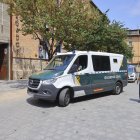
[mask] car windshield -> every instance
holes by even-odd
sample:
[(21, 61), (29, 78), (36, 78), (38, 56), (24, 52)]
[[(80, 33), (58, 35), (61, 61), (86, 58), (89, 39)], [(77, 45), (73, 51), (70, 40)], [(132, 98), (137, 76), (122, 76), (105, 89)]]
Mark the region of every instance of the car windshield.
[(46, 67), (45, 70), (55, 70), (64, 71), (70, 63), (75, 55), (74, 54), (71, 54), (67, 55), (58, 55), (54, 57)]

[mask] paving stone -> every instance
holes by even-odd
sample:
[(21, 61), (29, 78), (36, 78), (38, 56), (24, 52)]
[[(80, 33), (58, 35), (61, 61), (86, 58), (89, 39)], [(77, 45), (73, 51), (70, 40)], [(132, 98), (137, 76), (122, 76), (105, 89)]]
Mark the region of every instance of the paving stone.
[[(129, 83), (127, 87), (125, 88), (123, 93), (117, 96), (113, 95), (104, 94), (104, 96), (100, 95), (100, 96), (91, 97), (91, 99), (87, 99), (79, 98), (73, 101), (68, 107), (62, 108), (47, 102), (40, 103), (37, 101), (35, 101), (26, 94), (26, 88), (21, 89), (16, 86), (19, 83), (9, 83), (5, 85), (0, 81), (0, 140), (64, 140), (111, 140), (138, 140), (140, 137), (140, 120), (139, 122), (140, 114), (140, 106), (138, 93), (139, 91), (137, 83)], [(10, 87), (14, 84), (15, 88)]]

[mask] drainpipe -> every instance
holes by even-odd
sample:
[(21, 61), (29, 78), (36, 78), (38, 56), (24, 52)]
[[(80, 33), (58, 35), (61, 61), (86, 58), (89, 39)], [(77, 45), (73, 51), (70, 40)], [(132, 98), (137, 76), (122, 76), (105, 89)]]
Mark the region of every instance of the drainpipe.
[(9, 79), (12, 80), (13, 80), (13, 71), (12, 73), (13, 65), (13, 58), (12, 45), (12, 15), (10, 15), (10, 50), (9, 48), (10, 58), (9, 56), (10, 60), (9, 58), (10, 64), (10, 69), (9, 67), (10, 70), (10, 74)]

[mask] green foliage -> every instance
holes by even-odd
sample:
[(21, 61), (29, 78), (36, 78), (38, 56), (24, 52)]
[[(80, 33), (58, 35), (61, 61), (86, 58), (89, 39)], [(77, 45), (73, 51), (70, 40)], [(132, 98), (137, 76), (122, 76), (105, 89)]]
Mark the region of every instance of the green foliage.
[[(57, 0), (5, 0), (1, 0), (11, 5), (9, 10), (11, 14), (19, 15), (21, 19), (22, 25), (21, 31), (25, 34), (31, 34), (35, 36), (39, 39), (49, 40), (53, 36), (56, 40), (60, 40), (64, 42), (65, 47), (68, 51), (74, 49), (81, 50), (104, 51), (115, 53), (120, 53), (126, 55), (126, 57), (131, 58), (133, 55), (131, 50), (125, 42), (127, 35), (126, 31), (121, 23), (113, 21), (111, 24), (106, 16), (106, 12), (105, 14), (101, 14), (95, 7), (90, 4), (88, 0), (82, 3), (81, 0), (64, 0), (59, 5)], [(46, 31), (45, 25), (49, 26), (49, 31)]]

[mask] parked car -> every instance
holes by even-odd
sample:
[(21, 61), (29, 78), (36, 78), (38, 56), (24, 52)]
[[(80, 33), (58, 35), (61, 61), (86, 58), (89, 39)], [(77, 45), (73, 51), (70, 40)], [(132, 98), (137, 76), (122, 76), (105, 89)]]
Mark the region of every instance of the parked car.
[(133, 65), (128, 65), (128, 82), (135, 82), (137, 80), (137, 76), (136, 67)]

